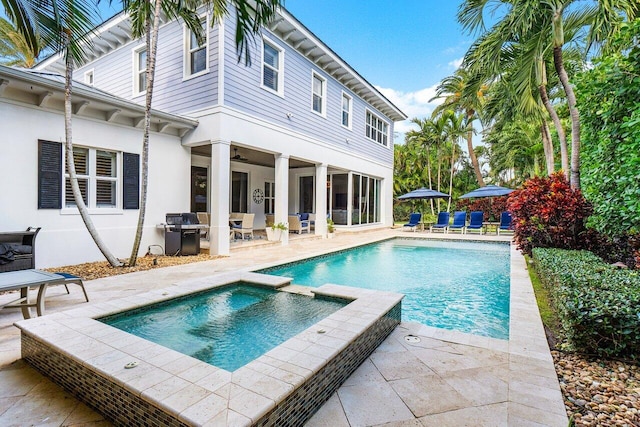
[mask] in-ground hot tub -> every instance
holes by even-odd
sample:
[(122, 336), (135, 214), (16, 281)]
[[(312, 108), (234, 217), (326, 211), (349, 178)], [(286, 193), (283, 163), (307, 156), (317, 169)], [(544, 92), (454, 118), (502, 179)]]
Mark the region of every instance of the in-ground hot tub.
[(314, 413), (400, 322), (401, 294), (368, 290), (327, 284), (314, 290), (314, 295), (351, 300), (349, 304), (233, 372), (203, 362), (192, 357), (125, 332), (95, 320), (101, 317), (241, 281), (276, 288), (288, 285), (289, 279), (252, 273), (231, 273), (183, 282), (165, 289), (84, 307), (16, 323), (22, 334), (22, 356), (27, 362), (116, 423), (144, 425), (300, 425)]

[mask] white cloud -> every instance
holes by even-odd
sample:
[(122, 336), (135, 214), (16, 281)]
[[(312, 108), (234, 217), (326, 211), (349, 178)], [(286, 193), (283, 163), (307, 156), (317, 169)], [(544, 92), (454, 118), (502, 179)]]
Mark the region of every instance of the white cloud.
[(395, 123), (394, 128), (397, 135), (394, 142), (397, 143), (404, 143), (404, 133), (417, 128), (411, 123), (409, 119), (416, 117), (420, 118), (429, 117), (433, 111), (442, 101), (440, 98), (430, 101), (435, 95), (437, 84), (432, 86), (412, 92), (404, 92), (389, 88), (376, 87), (380, 92), (409, 117), (407, 120)]
[(449, 62), (448, 65), (455, 70), (459, 68), (462, 64), (464, 58), (462, 57), (460, 58), (459, 58)]

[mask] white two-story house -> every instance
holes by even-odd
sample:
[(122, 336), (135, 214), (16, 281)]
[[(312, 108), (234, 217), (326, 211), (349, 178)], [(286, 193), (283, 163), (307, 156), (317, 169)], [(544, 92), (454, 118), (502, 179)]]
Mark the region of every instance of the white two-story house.
[[(162, 244), (162, 234), (155, 225), (164, 222), (166, 212), (210, 212), (210, 253), (228, 254), (230, 212), (255, 213), (255, 228), (264, 228), (266, 214), (275, 214), (275, 222), (286, 222), (289, 214), (301, 212), (315, 213), (315, 234), (325, 235), (327, 216), (340, 228), (353, 229), (392, 226), (393, 125), (407, 116), (287, 11), (282, 9), (269, 27), (263, 29), (250, 46), (252, 65), (238, 61), (235, 45), (235, 20), (231, 17), (212, 27), (207, 14), (201, 16), (207, 35), (202, 45), (180, 20), (167, 22), (160, 27), (149, 161), (149, 193), (142, 253), (152, 244)], [(84, 180), (82, 190), (96, 225), (117, 257), (128, 257), (138, 214), (139, 180), (146, 58), (144, 40), (132, 39), (127, 14), (121, 13), (98, 27), (93, 36), (94, 49), (89, 59), (75, 71), (74, 120), (74, 152)], [(61, 109), (63, 80), (47, 73), (63, 72), (63, 58), (55, 55), (42, 62), (34, 73), (0, 67), (0, 126), (6, 131), (0, 142), (2, 168), (19, 176), (0, 195), (1, 217), (0, 232), (35, 226), (43, 227), (38, 239), (37, 266), (54, 266), (102, 259), (77, 213), (64, 171), (64, 124)]]

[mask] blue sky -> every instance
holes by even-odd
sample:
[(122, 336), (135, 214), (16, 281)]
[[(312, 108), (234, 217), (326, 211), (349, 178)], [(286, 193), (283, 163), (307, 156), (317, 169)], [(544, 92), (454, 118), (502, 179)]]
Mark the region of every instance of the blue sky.
[[(285, 7), (299, 20), (411, 118), (429, 116), (436, 103), (427, 102), (434, 96), (434, 90), (440, 80), (454, 72), (474, 38), (463, 32), (456, 19), (457, 8), (461, 1), (411, 0), (370, 0), (365, 2), (361, 0), (285, 0)], [(396, 123), (396, 131), (402, 133), (411, 128), (411, 123)]]

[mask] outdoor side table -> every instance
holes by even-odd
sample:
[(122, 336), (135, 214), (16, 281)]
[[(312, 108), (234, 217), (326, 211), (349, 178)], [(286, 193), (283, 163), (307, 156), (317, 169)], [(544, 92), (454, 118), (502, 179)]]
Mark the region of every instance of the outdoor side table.
[(497, 229), (500, 223), (491, 221), (492, 222), (483, 222), (484, 230), (486, 235), (489, 231), (489, 228), (492, 228), (492, 232), (497, 234)]
[[(36, 269), (27, 269), (0, 273), (0, 291), (20, 290), (20, 298), (2, 306), (1, 308), (21, 308), (24, 318), (27, 319), (31, 318), (30, 307), (36, 307), (37, 315), (41, 317), (44, 313), (44, 302), (47, 285), (54, 284), (65, 281), (64, 277), (60, 275)], [(31, 302), (29, 291), (30, 288), (38, 288), (37, 296), (35, 302)]]

